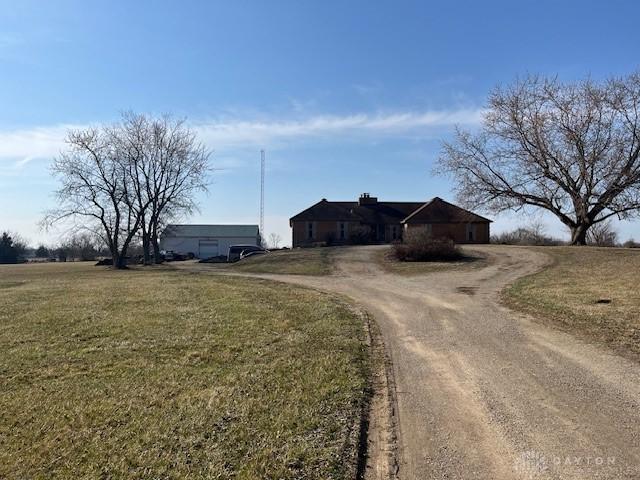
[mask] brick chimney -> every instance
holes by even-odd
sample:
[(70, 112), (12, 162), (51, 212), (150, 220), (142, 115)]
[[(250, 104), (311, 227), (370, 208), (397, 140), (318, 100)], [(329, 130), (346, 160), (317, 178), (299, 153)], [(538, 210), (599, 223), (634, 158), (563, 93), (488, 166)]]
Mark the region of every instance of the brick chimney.
[(369, 193), (362, 193), (359, 199), (359, 204), (360, 206), (365, 205), (373, 205), (377, 204), (378, 200), (377, 197), (371, 197)]

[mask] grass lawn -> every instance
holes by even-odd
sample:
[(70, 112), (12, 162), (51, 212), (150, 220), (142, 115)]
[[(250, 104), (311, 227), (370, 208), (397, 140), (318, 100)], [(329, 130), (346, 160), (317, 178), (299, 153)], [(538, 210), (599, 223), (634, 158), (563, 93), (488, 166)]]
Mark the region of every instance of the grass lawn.
[(469, 256), (463, 260), (457, 261), (441, 262), (412, 262), (400, 261), (394, 258), (391, 252), (391, 246), (387, 249), (382, 249), (376, 253), (376, 259), (378, 263), (386, 272), (400, 275), (408, 275), (406, 276), (418, 275), (454, 269), (466, 269), (481, 268), (487, 265), (486, 259), (481, 256), (479, 252), (468, 251), (462, 250)]
[(328, 247), (319, 247), (317, 248), (300, 248), (270, 252), (269, 254), (252, 256), (238, 262), (230, 264), (202, 264), (210, 268), (227, 269), (238, 272), (257, 273), (291, 274), (296, 275), (330, 275), (334, 270), (332, 259), (336, 248)]
[[(537, 274), (523, 278), (505, 290), (504, 296), (508, 305), (533, 314), (543, 321), (591, 341), (605, 344), (628, 356), (640, 359), (640, 290), (638, 286), (640, 267), (640, 250), (628, 249), (584, 247), (539, 247), (539, 250), (551, 256), (554, 261), (552, 266)], [(610, 300), (610, 303), (598, 303), (599, 300)]]
[(307, 289), (254, 279), (193, 275), (162, 267), (117, 272), (87, 264), (44, 264), (0, 267), (0, 478), (101, 478), (340, 479), (353, 478), (361, 410), (366, 401), (370, 360), (364, 341), (363, 319), (338, 298)]

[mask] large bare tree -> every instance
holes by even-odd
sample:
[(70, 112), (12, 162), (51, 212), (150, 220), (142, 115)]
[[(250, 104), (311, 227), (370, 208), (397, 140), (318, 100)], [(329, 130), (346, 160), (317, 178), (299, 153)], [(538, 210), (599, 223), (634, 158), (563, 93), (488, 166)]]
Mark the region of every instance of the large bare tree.
[(555, 79), (529, 77), (505, 88), (498, 88), (491, 94), (482, 127), (477, 134), (459, 130), (454, 141), (445, 143), (437, 171), (452, 175), (455, 181), (458, 200), (468, 206), (498, 212), (531, 206), (549, 211), (571, 230), (571, 244), (584, 246), (588, 230), (594, 225), (615, 216), (625, 218), (637, 215), (640, 208), (640, 72), (626, 77), (611, 79), (600, 83), (590, 80), (574, 83), (562, 83)]
[(150, 119), (143, 116), (137, 118), (145, 125), (148, 142), (148, 164), (145, 170), (145, 179), (146, 197), (150, 202), (145, 212), (143, 230), (143, 244), (148, 252), (150, 244), (153, 248), (155, 263), (160, 262), (159, 234), (164, 226), (173, 219), (193, 213), (197, 208), (194, 194), (207, 190), (210, 170), (209, 163), (209, 152), (197, 139), (195, 135), (185, 124), (184, 120), (175, 120), (168, 116)]
[(44, 224), (49, 225), (67, 220), (73, 222), (73, 231), (89, 231), (98, 234), (111, 253), (114, 268), (125, 268), (127, 250), (140, 225), (140, 218), (134, 207), (134, 198), (131, 191), (130, 172), (126, 161), (121, 158), (121, 153), (112, 140), (112, 132), (106, 128), (89, 128), (69, 132), (67, 139), (68, 149), (53, 161), (52, 172), (61, 180), (62, 186), (56, 193), (58, 206), (45, 216)]
[(97, 231), (111, 252), (114, 266), (120, 269), (126, 265), (127, 250), (136, 236), (141, 237), (146, 264), (150, 261), (150, 244), (154, 247), (155, 261), (160, 262), (158, 237), (162, 226), (171, 219), (191, 212), (197, 207), (194, 196), (197, 191), (206, 190), (208, 179), (208, 153), (182, 121), (174, 121), (167, 116), (156, 118), (131, 113), (123, 114), (122, 121), (114, 125), (70, 132), (67, 139), (68, 147), (53, 163), (53, 173), (60, 178), (62, 186), (57, 192), (58, 207), (47, 214), (45, 225), (71, 219), (75, 230)]

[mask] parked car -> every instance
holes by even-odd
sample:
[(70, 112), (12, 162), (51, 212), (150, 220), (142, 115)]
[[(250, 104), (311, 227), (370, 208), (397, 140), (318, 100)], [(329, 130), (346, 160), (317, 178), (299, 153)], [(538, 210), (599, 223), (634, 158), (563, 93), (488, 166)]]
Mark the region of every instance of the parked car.
[(266, 250), (260, 246), (254, 245), (233, 245), (229, 247), (227, 258), (228, 262), (235, 262), (239, 260), (251, 252), (265, 252)]
[(170, 262), (173, 261), (183, 261), (187, 259), (191, 259), (195, 258), (194, 253), (190, 252), (186, 254), (179, 253), (172, 250), (168, 250), (160, 253), (163, 257), (164, 261)]
[(250, 251), (243, 251), (240, 255), (240, 260), (252, 256), (265, 254), (270, 253), (268, 250), (254, 250)]

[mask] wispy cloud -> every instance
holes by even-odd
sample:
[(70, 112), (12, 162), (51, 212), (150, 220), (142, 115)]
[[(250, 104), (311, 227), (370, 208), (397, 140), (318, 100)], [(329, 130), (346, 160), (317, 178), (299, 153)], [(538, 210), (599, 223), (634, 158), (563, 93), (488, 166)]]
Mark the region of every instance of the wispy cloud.
[(64, 139), (68, 130), (75, 127), (68, 125), (57, 125), (59, 126), (41, 127), (36, 127), (29, 129), (24, 129), (9, 131), (0, 131), (0, 161), (4, 161), (9, 160), (15, 168), (19, 168), (23, 167), (33, 160), (38, 159), (46, 159), (51, 158), (58, 154), (65, 146)]
[(261, 120), (257, 121), (215, 121), (196, 123), (192, 126), (205, 143), (213, 148), (223, 148), (231, 146), (253, 144), (262, 145), (281, 140), (304, 139), (315, 137), (328, 137), (338, 139), (342, 137), (358, 135), (363, 136), (371, 135), (382, 136), (422, 135), (430, 136), (434, 130), (459, 124), (464, 125), (475, 125), (481, 121), (483, 111), (479, 109), (462, 109), (464, 110), (390, 113), (384, 114), (359, 114), (339, 116), (332, 115), (316, 116), (300, 120), (278, 121)]
[[(401, 112), (371, 114), (335, 115), (322, 115), (293, 120), (244, 120), (236, 117), (221, 120), (191, 121), (191, 126), (203, 143), (217, 152), (258, 145), (265, 146), (288, 141), (307, 141), (319, 138), (340, 141), (349, 138), (408, 136), (431, 136), (445, 127), (450, 127), (455, 124), (470, 125), (477, 124), (481, 119), (482, 111), (478, 109), (462, 109), (449, 111)], [(60, 153), (65, 147), (64, 141), (67, 131), (71, 128), (82, 128), (78, 125), (58, 125), (54, 126), (0, 132), (0, 161), (4, 163), (9, 162), (12, 168), (19, 169), (35, 159), (51, 159)]]

